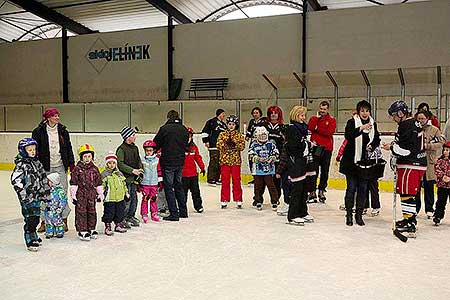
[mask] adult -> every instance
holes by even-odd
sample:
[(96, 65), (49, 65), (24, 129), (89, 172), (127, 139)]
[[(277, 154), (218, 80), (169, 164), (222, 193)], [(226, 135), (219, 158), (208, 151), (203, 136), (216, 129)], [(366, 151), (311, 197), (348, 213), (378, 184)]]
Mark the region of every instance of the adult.
[(398, 125), (398, 128), (395, 139), (391, 144), (383, 144), (382, 148), (391, 152), (396, 159), (396, 167), (397, 177), (396, 192), (400, 194), (403, 219), (396, 222), (396, 228), (400, 231), (414, 235), (416, 231), (417, 223), (416, 217), (417, 213), (415, 196), (420, 186), (420, 181), (426, 171), (426, 154), (423, 149), (423, 143), (422, 128), (417, 123), (415, 119), (410, 116), (408, 108), (405, 102), (401, 100), (396, 100), (388, 109), (389, 114)]
[(368, 153), (376, 149), (380, 144), (380, 138), (376, 123), (371, 116), (371, 106), (369, 102), (363, 100), (357, 103), (356, 109), (356, 113), (352, 118), (348, 120), (345, 129), (345, 138), (347, 142), (341, 159), (339, 172), (346, 176), (346, 180), (347, 186), (345, 196), (346, 218), (346, 225), (353, 226), (353, 209), (356, 193), (356, 202), (355, 221), (360, 226), (365, 226), (362, 216), (366, 199), (368, 183), (368, 178), (361, 176), (362, 170), (359, 166), (367, 165), (369, 160)]
[(177, 111), (172, 110), (167, 113), (167, 121), (164, 125), (160, 127), (153, 141), (157, 144), (156, 152), (161, 149), (160, 165), (162, 169), (164, 186), (164, 190), (170, 214), (169, 216), (163, 218), (163, 220), (170, 221), (179, 221), (179, 218), (187, 218), (188, 214), (185, 195), (182, 180), (182, 174), (185, 157), (185, 150), (188, 144), (189, 138), (189, 134), (187, 128), (183, 125), (181, 120)]
[(225, 111), (220, 108), (216, 110), (216, 116), (208, 120), (205, 124), (202, 130), (201, 137), (202, 135), (202, 141), (205, 145), (209, 152), (209, 163), (207, 173), (207, 181), (209, 184), (214, 186), (218, 183), (220, 183), (220, 172), (219, 155), (219, 151), (216, 146), (217, 140), (220, 133), (226, 130), (226, 124), (224, 123), (225, 115)]
[(449, 118), (446, 123), (445, 126), (443, 133), (444, 137), (445, 137), (446, 141), (450, 141), (450, 118)]
[(316, 145), (313, 150), (314, 158), (317, 161), (316, 166), (316, 177), (313, 183), (313, 191), (310, 195), (309, 199), (313, 201), (317, 198), (315, 191), (316, 191), (317, 178), (320, 168), (320, 181), (318, 187), (318, 198), (321, 203), (325, 203), (326, 199), (325, 193), (329, 176), (329, 171), (333, 147), (333, 136), (336, 129), (336, 120), (329, 113), (329, 107), (330, 105), (328, 101), (322, 101), (319, 105), (319, 109), (316, 115), (311, 117), (308, 123), (308, 128), (311, 133), (311, 141)]
[[(47, 175), (48, 174), (56, 172), (60, 175), (61, 185), (65, 192), (67, 193), (68, 186), (67, 173), (68, 169), (73, 170), (75, 162), (69, 133), (66, 127), (60, 123), (60, 112), (55, 108), (47, 108), (43, 114), (43, 119), (37, 127), (32, 131), (32, 138), (37, 141), (37, 157), (42, 164)], [(45, 232), (45, 224), (44, 213), (46, 206), (45, 202), (41, 206), (41, 224), (38, 232)], [(62, 213), (65, 229), (65, 231), (68, 231), (67, 220), (71, 210), (68, 204)]]
[(135, 129), (128, 127), (124, 127), (121, 131), (121, 136), (123, 140), (122, 144), (116, 149), (117, 161), (117, 168), (124, 174), (129, 196), (126, 200), (125, 209), (125, 219), (122, 224), (123, 227), (130, 228), (129, 225), (137, 227), (141, 221), (135, 217), (138, 203), (137, 192), (138, 183), (143, 171), (143, 165), (141, 161), (138, 148), (135, 144), (136, 138), (136, 133)]
[[(425, 211), (428, 218), (433, 217), (434, 211), (433, 207), (435, 202), (434, 189), (434, 185), (436, 181), (435, 168), (435, 164), (441, 153), (440, 153), (445, 140), (438, 128), (431, 124), (432, 114), (426, 110), (421, 110), (416, 113), (415, 117), (422, 127), (424, 140), (424, 148), (426, 152), (427, 160), (427, 169), (422, 181), (424, 192)], [(417, 213), (419, 213), (421, 206), (421, 189), (420, 185), (416, 197)]]
[[(255, 107), (251, 110), (251, 114), (253, 118), (249, 121), (245, 137), (245, 140), (250, 142), (250, 146), (254, 141), (255, 139), (254, 135), (255, 129), (259, 126), (263, 126), (265, 121), (263, 117), (261, 116), (263, 115), (262, 111), (260, 107)], [(251, 172), (253, 168), (253, 161), (249, 159), (249, 168)], [(247, 184), (252, 184), (254, 183), (254, 179), (253, 179)]]
[(425, 111), (429, 112), (431, 116), (430, 116), (429, 120), (431, 121), (431, 124), (439, 129), (440, 129), (440, 124), (438, 119), (437, 116), (433, 115), (431, 111), (428, 103), (424, 102), (421, 102), (417, 108), (417, 112), (424, 111)]

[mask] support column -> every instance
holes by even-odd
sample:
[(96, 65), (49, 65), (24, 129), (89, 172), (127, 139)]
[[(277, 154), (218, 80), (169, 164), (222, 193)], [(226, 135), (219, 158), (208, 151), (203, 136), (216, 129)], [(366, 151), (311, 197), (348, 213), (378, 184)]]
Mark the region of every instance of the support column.
[(68, 41), (67, 30), (66, 28), (62, 28), (62, 97), (63, 103), (69, 103), (69, 89), (68, 84), (69, 86), (68, 75)]
[(174, 50), (173, 43), (173, 28), (174, 30), (173, 21), (173, 17), (169, 15), (168, 18), (168, 24), (167, 28), (168, 34), (168, 85), (167, 83), (168, 89), (168, 100), (172, 100), (174, 99), (170, 99), (170, 91), (172, 87), (173, 77), (174, 79), (173, 68), (173, 54)]

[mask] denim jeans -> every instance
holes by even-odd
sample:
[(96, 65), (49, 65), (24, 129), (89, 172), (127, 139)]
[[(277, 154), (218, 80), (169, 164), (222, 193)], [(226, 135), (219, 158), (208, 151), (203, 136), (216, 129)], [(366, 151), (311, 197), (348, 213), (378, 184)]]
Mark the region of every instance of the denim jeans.
[(132, 217), (135, 217), (135, 215), (137, 208), (138, 201), (137, 196), (137, 185), (134, 183), (129, 183), (127, 185), (130, 201), (125, 204), (125, 218), (128, 219)]
[(170, 214), (170, 216), (178, 218), (179, 217), (188, 217), (187, 211), (186, 200), (182, 180), (182, 172), (183, 166), (178, 167), (168, 166), (163, 166), (163, 175), (164, 189), (167, 202)]
[(363, 210), (365, 205), (366, 196), (367, 194), (368, 180), (357, 177), (359, 176), (346, 175), (347, 186), (345, 196), (345, 206), (347, 210), (351, 210), (354, 206), (355, 202), (355, 193), (356, 195), (356, 209)]

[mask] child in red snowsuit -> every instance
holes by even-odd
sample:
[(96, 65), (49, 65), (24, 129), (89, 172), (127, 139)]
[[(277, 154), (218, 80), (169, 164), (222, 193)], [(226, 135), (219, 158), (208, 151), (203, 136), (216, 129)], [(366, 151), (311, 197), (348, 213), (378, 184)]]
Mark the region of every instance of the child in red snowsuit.
[(198, 148), (193, 141), (193, 129), (188, 127), (189, 136), (189, 140), (187, 148), (186, 148), (184, 165), (182, 173), (182, 181), (185, 194), (187, 200), (187, 194), (190, 189), (193, 202), (194, 208), (198, 213), (202, 213), (204, 210), (202, 203), (198, 181), (197, 164), (200, 169), (203, 176), (205, 175), (205, 166), (204, 164)]

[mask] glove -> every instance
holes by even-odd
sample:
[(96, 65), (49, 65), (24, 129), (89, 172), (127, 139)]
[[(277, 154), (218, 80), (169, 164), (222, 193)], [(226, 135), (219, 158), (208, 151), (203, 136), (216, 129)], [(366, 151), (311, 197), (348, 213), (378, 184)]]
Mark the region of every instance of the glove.
[(162, 191), (163, 189), (163, 184), (164, 183), (160, 182), (159, 181), (158, 186), (159, 191)]
[(229, 139), (225, 142), (228, 147), (233, 149), (234, 147), (235, 149), (236, 144), (231, 138)]
[(75, 166), (74, 164), (70, 164), (69, 167), (70, 173), (73, 173)]
[(72, 202), (74, 206), (77, 206), (77, 199), (72, 199)]
[(200, 174), (203, 176), (205, 176), (205, 170), (201, 170)]
[(72, 185), (71, 187), (70, 185), (70, 190), (71, 198), (76, 201), (77, 196), (76, 198), (76, 196), (78, 188), (78, 186), (76, 185)]
[(103, 186), (99, 185), (101, 186), (97, 186), (96, 189), (98, 195), (97, 198), (97, 202), (101, 202), (105, 199), (104, 190)]

